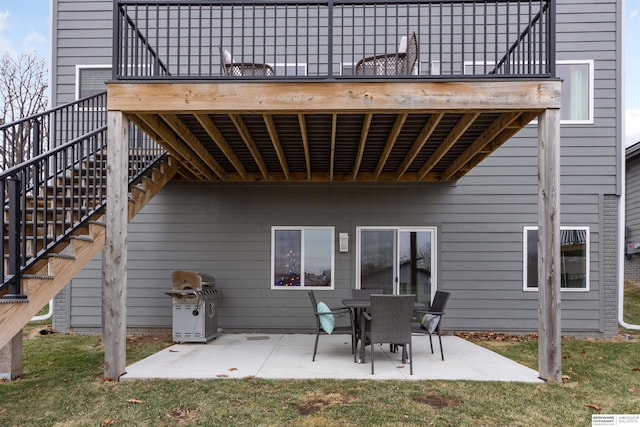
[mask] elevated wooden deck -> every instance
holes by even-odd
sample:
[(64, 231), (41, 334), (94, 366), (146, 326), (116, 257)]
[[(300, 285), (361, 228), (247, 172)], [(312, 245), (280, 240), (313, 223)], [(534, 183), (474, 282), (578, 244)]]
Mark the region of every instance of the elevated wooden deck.
[(548, 79), (526, 80), (501, 80), (434, 81), (274, 81), (115, 82), (108, 85), (108, 110), (121, 112), (151, 135), (181, 163), (180, 175), (185, 179), (207, 181), (254, 182), (455, 182), (545, 110), (560, 108), (560, 81)]

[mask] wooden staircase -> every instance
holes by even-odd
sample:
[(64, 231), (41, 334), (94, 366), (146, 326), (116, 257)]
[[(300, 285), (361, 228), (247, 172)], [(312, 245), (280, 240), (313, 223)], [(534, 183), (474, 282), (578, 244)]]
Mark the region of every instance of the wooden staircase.
[[(0, 348), (4, 347), (29, 321), (43, 307), (105, 247), (105, 226), (103, 219), (103, 208), (83, 222), (63, 240), (49, 250), (47, 255), (33, 264), (22, 274), (22, 293), (28, 297), (25, 299), (0, 299)], [(130, 221), (173, 177), (178, 169), (178, 162), (170, 156), (165, 156), (129, 186), (128, 220)], [(39, 197), (27, 207), (27, 229), (29, 223), (43, 224), (43, 220), (38, 216), (43, 205), (82, 203), (94, 195), (86, 193), (88, 188), (105, 195), (106, 189), (106, 176), (77, 176), (67, 178), (75, 184), (59, 187), (65, 190)], [(38, 238), (28, 241), (33, 242), (28, 249), (31, 254), (43, 249), (52, 239), (43, 237), (63, 232), (58, 226), (63, 218), (56, 218), (67, 214), (48, 208), (46, 225), (32, 227), (32, 232), (37, 234)], [(6, 241), (4, 253), (8, 253)], [(39, 221), (32, 220), (39, 217)]]

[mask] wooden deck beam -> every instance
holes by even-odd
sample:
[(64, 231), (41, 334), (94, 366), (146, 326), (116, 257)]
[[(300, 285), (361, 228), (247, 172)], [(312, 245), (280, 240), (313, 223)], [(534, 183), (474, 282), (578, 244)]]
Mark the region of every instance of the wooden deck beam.
[(460, 119), (452, 131), (448, 134), (446, 138), (438, 147), (426, 163), (423, 165), (418, 174), (418, 179), (422, 180), (451, 148), (462, 134), (472, 125), (479, 115), (479, 113), (467, 113)]
[(335, 156), (336, 145), (337, 127), (337, 119), (338, 115), (334, 113), (332, 114), (331, 135), (331, 142), (329, 166), (329, 176), (332, 181), (334, 176)]
[(397, 116), (392, 129), (389, 135), (388, 134), (387, 142), (376, 167), (375, 174), (376, 180), (382, 171), (393, 148), (395, 144), (405, 122), (409, 114), (404, 113)]
[(215, 124), (207, 114), (194, 114), (194, 116), (213, 141), (223, 153), (233, 166), (241, 177), (246, 180), (247, 176), (247, 172), (244, 166), (226, 140)]
[(257, 146), (250, 132), (241, 116), (237, 114), (231, 114), (229, 116), (235, 125), (237, 130), (248, 148), (261, 173), (264, 180), (268, 180), (269, 172)]
[(168, 112), (176, 114), (198, 112), (237, 114), (250, 113), (331, 113), (406, 112), (413, 113), (442, 111), (447, 112), (479, 110), (542, 110), (548, 108), (560, 108), (560, 81), (552, 80), (527, 81), (494, 79), (490, 81), (437, 82), (431, 81), (367, 82), (349, 81), (323, 82), (255, 82), (207, 81), (197, 82), (112, 82), (108, 83), (108, 109), (129, 112)]
[(213, 180), (217, 179), (216, 175), (210, 169), (173, 131), (165, 122), (155, 115), (149, 114), (135, 114), (136, 124), (140, 125), (145, 131), (150, 132), (146, 129), (151, 129), (150, 135), (156, 135), (157, 141), (189, 170), (189, 172), (200, 179)]
[(309, 143), (305, 115), (299, 112), (298, 116), (298, 120), (300, 128), (301, 135), (303, 147), (305, 158), (305, 163), (307, 174), (307, 179), (311, 181), (311, 173), (312, 175), (311, 166), (311, 161)]
[(455, 175), (462, 167), (473, 159), (477, 155), (500, 134), (501, 131), (506, 128), (521, 115), (516, 112), (507, 112), (509, 113), (504, 113), (487, 128), (465, 151), (462, 155), (458, 157), (444, 173), (442, 179), (446, 181)]
[[(509, 80), (437, 81), (415, 80), (366, 82), (345, 79), (334, 81), (236, 81), (110, 82), (108, 88), (109, 111), (122, 111), (162, 144), (181, 164), (180, 175), (207, 181), (340, 181), (348, 173), (351, 181), (386, 181), (389, 175), (383, 172), (390, 159), (402, 157), (395, 169), (395, 181), (452, 181), (460, 178), (546, 108), (560, 108), (560, 82), (553, 80)], [(395, 123), (385, 122), (386, 144), (382, 150), (371, 143), (370, 126), (379, 116), (395, 116)], [(283, 124), (293, 116), (297, 120), (299, 133), (283, 132), (279, 129), (281, 116)], [(418, 122), (422, 129), (410, 148), (395, 143), (411, 135)], [(257, 115), (263, 119), (268, 138), (261, 128), (250, 128), (247, 124)], [(220, 116), (229, 116), (236, 129), (222, 128), (224, 121), (218, 122)], [(372, 157), (371, 149), (378, 157), (375, 164), (363, 161)], [(207, 134), (204, 143), (195, 136), (204, 130)], [(463, 117), (451, 130), (451, 119)], [(463, 155), (456, 157), (447, 155), (452, 149)], [(298, 147), (303, 151), (305, 157), (294, 155)], [(221, 162), (220, 151), (229, 162)], [(209, 145), (211, 140), (218, 146), (214, 149)], [(190, 114), (194, 121), (183, 119)], [(490, 123), (483, 118), (493, 116)]]
[(267, 114), (263, 114), (263, 119), (264, 121), (271, 139), (271, 141), (279, 161), (286, 180), (290, 180), (291, 177), (286, 156), (282, 147), (275, 123), (273, 119), (272, 115)]
[(188, 127), (183, 123), (177, 115), (173, 114), (164, 114), (160, 116), (182, 140), (186, 142), (191, 149), (210, 170), (214, 172), (221, 180), (226, 181), (226, 174), (219, 164), (204, 147), (197, 137), (195, 137)]
[(396, 172), (396, 179), (401, 181), (401, 179), (413, 162), (415, 158), (426, 143), (438, 124), (443, 119), (444, 113), (432, 114), (432, 115), (423, 127), (419, 135), (414, 142), (408, 154)]
[(366, 115), (363, 125), (362, 125), (360, 141), (353, 169), (352, 178), (353, 181), (356, 181), (360, 167), (363, 157), (367, 138), (369, 131), (373, 115), (371, 113)]

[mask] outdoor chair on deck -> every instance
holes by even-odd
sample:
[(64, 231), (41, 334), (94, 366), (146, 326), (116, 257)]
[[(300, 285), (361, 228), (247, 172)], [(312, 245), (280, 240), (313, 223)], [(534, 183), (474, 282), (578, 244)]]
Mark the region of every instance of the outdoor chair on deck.
[[(316, 334), (312, 361), (315, 361), (319, 337), (321, 335), (326, 335), (347, 334), (351, 336), (351, 346), (352, 354), (355, 354), (355, 335), (352, 311), (348, 307), (330, 308), (323, 302), (318, 303), (313, 291), (309, 291), (308, 293), (313, 309), (316, 328)], [(349, 314), (349, 326), (335, 326), (335, 315), (348, 314)]]
[(231, 53), (227, 50), (221, 47), (220, 52), (222, 67), (225, 75), (230, 76), (272, 76), (275, 74), (273, 68), (268, 64), (248, 62), (234, 62)]
[(434, 352), (432, 340), (432, 334), (436, 333), (438, 337), (441, 353), (441, 358), (444, 362), (444, 357), (441, 336), (441, 330), (442, 318), (445, 314), (445, 310), (450, 294), (449, 292), (440, 291), (436, 291), (431, 307), (427, 310), (414, 310), (421, 318), (421, 323), (412, 323), (412, 333), (428, 334), (432, 353), (433, 355)]
[(353, 299), (369, 299), (371, 294), (384, 294), (383, 289), (379, 288), (381, 289), (375, 288), (377, 289), (353, 289), (351, 290), (351, 294)]
[(387, 75), (391, 76), (402, 75), (411, 75), (417, 62), (418, 48), (416, 33), (413, 31), (407, 44), (407, 37), (403, 36), (398, 47), (398, 51), (394, 53), (377, 55), (365, 58), (357, 62), (355, 69), (355, 75)]
[(414, 305), (416, 298), (415, 294), (401, 295), (383, 295), (375, 294), (370, 297), (371, 304), (370, 310), (363, 315), (371, 326), (366, 328), (366, 336), (371, 340), (371, 373), (374, 374), (374, 350), (375, 344), (379, 344), (388, 343), (393, 346), (402, 346), (403, 350), (402, 355), (404, 363), (408, 354), (410, 369), (410, 374), (413, 375), (413, 366), (411, 338), (411, 320), (413, 316), (414, 309)]

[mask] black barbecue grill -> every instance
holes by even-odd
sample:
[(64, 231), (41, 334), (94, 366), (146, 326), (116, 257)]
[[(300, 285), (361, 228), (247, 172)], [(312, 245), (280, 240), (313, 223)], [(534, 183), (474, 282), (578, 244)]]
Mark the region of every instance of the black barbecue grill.
[(221, 294), (215, 287), (215, 278), (201, 273), (182, 270), (177, 270), (172, 273), (172, 289), (164, 292), (173, 298), (173, 341), (178, 342), (206, 342), (220, 335), (222, 331), (217, 328), (217, 301)]

